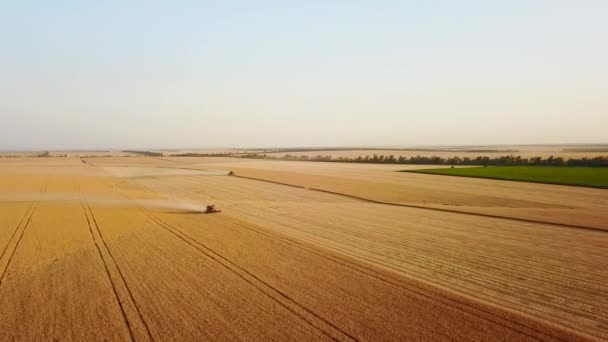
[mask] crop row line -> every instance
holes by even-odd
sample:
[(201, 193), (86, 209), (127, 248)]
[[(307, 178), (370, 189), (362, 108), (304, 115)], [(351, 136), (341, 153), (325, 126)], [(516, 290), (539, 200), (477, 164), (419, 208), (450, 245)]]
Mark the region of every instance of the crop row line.
[[(508, 238), (512, 238), (518, 241), (518, 243), (526, 243), (530, 241), (530, 238), (535, 238), (538, 234), (536, 233), (532, 234), (528, 234), (522, 235), (523, 237), (519, 239), (515, 239), (515, 236), (511, 236)], [(234, 190), (225, 184), (221, 183), (222, 193), (227, 192), (231, 194), (236, 194), (235, 191), (242, 191), (243, 187), (242, 186)], [(571, 234), (581, 234), (580, 231), (573, 230), (568, 232), (562, 240), (565, 242), (570, 242), (572, 239)], [(181, 181), (188, 184), (196, 187), (200, 186), (200, 182), (192, 182), (191, 183), (192, 179), (181, 179)], [(494, 239), (496, 231), (489, 232), (483, 235), (490, 237)], [(517, 227), (518, 231), (522, 233), (532, 231), (534, 230), (529, 229), (521, 229), (521, 227)], [(154, 181), (162, 185), (166, 184), (160, 179), (155, 179)], [(461, 219), (467, 218), (462, 215), (457, 215), (453, 217), (457, 217)], [(551, 225), (550, 223), (546, 225), (545, 229), (550, 229)], [(536, 244), (532, 247), (536, 250), (540, 247)], [(483, 230), (479, 230), (475, 233), (480, 234), (484, 232)], [(513, 221), (512, 224), (518, 224), (521, 222)], [(602, 253), (598, 253), (598, 257), (603, 257)], [(362, 202), (361, 200), (352, 199), (353, 201)], [(359, 212), (351, 212), (350, 215), (356, 214)], [(558, 236), (552, 235), (553, 239), (558, 238)], [(379, 215), (378, 219), (383, 219), (385, 218)], [(587, 248), (585, 251), (587, 253), (590, 251)], [(287, 195), (283, 191), (282, 195)], [(326, 195), (334, 196), (330, 194), (326, 194)], [(458, 211), (459, 214), (463, 212)], [(499, 220), (494, 218), (490, 219)], [(285, 203), (285, 200), (281, 201)], [(495, 225), (491, 226), (495, 228)], [(564, 231), (561, 233), (565, 233), (566, 231)]]
[(407, 204), (376, 200), (363, 197), (323, 189), (300, 186), (276, 181), (272, 181), (264, 179), (233, 174), (232, 177), (235, 177), (271, 183), (286, 186), (307, 189), (313, 191), (321, 192), (354, 199), (365, 202), (391, 206), (403, 207), (441, 212), (446, 212), (472, 216), (485, 217), (507, 220), (557, 226), (561, 227), (596, 231), (608, 233), (608, 228), (599, 228), (587, 226), (552, 222), (499, 215), (472, 212), (443, 208), (438, 208), (412, 204)]
[[(307, 215), (302, 215), (298, 222), (310, 224), (327, 231), (339, 237), (349, 235), (353, 237), (352, 242), (357, 243), (361, 241), (378, 246), (397, 253), (402, 253), (405, 248), (416, 251), (421, 255), (427, 255), (431, 254), (440, 255), (451, 260), (461, 260), (467, 262), (468, 260), (462, 256), (462, 252), (453, 250), (454, 244), (442, 242), (446, 236), (442, 236), (441, 242), (433, 238), (432, 234), (416, 231), (408, 231), (408, 240), (415, 240), (416, 244), (409, 243), (400, 235), (374, 233), (372, 229), (365, 229), (363, 233), (352, 227), (347, 230), (337, 222), (324, 221), (325, 226), (321, 227)], [(583, 281), (575, 277), (569, 277), (564, 270), (577, 271), (564, 266), (554, 270), (542, 265), (536, 266), (528, 264), (522, 265), (528, 260), (524, 258), (509, 255), (509, 262), (505, 263), (505, 258), (494, 257), (492, 248), (478, 253), (474, 248), (465, 252), (469, 256), (474, 256), (477, 265), (483, 265), (492, 270), (498, 271), (502, 268), (500, 264), (507, 266), (511, 264), (525, 267), (521, 271), (516, 268), (509, 270), (515, 274), (544, 284), (549, 283), (556, 286), (562, 286), (574, 291), (581, 290), (578, 283), (596, 285), (597, 288), (586, 289), (591, 293), (604, 296), (608, 293), (605, 282), (587, 279)], [(568, 279), (571, 283), (554, 282), (543, 277), (536, 277), (530, 270), (558, 276), (562, 279)], [(588, 265), (597, 269), (602, 264), (599, 260), (594, 264)], [(483, 246), (485, 241), (481, 240), (478, 246)], [(289, 221), (284, 216), (282, 220)], [(474, 237), (467, 240), (474, 241)], [(382, 241), (381, 244), (375, 241)], [(456, 240), (457, 243), (462, 243)]]
[[(460, 297), (460, 292), (447, 291), (450, 295), (444, 294), (445, 290), (438, 286), (435, 282), (390, 268), (398, 273), (406, 276), (417, 283), (406, 283), (401, 279), (388, 273), (379, 271), (366, 264), (376, 265), (378, 263), (368, 260), (361, 262), (355, 262), (350, 258), (361, 259), (343, 251), (323, 248), (319, 247), (310, 241), (302, 239), (296, 239), (285, 234), (275, 232), (257, 225), (243, 224), (237, 219), (222, 216), (222, 219), (261, 235), (268, 237), (326, 259), (337, 263), (361, 273), (430, 300), (439, 302), (471, 315), (519, 332), (529, 337), (539, 340), (537, 336), (525, 331), (530, 330), (539, 335), (547, 337), (551, 340), (567, 341), (557, 335), (542, 331), (521, 323), (514, 319), (522, 317), (522, 312), (507, 310), (491, 302), (474, 296), (469, 297), (477, 299), (477, 303), (495, 308), (509, 316), (499, 315), (495, 313), (452, 298), (455, 293)], [(520, 327), (520, 330), (499, 321), (505, 321)], [(430, 287), (435, 296), (429, 295), (429, 289), (424, 287)], [(541, 319), (544, 324), (552, 324)]]
[[(167, 223), (154, 215), (144, 208), (140, 207), (140, 210), (156, 223), (180, 239), (237, 276), (297, 316), (333, 340), (337, 341), (341, 340), (332, 335), (324, 329), (316, 324), (311, 320), (265, 290), (261, 287), (263, 286), (268, 288), (273, 292), (277, 293), (280, 297), (298, 307), (322, 322), (331, 327), (343, 335), (348, 339), (354, 341), (358, 341), (358, 339), (347, 332), (341, 329), (326, 319), (294, 300), (285, 293), (269, 284), (242, 267), (237, 265), (233, 262), (174, 226)], [(262, 286), (255, 283), (262, 283)]]
[[(15, 241), (13, 245), (8, 258), (0, 276), (0, 286), (2, 285), (8, 269), (18, 248), (27, 228), (29, 225), (35, 211), (36, 211), (39, 201), (37, 200), (30, 205), (23, 216), (18, 224), (15, 228), (0, 257), (0, 262), (2, 261), (10, 247), (13, 241)], [(44, 194), (48, 186), (46, 182), (41, 189), (40, 193)], [(17, 239), (15, 240), (15, 236)]]
[[(549, 321), (548, 321), (544, 318), (548, 313), (543, 310), (539, 311), (535, 309), (530, 308), (531, 311), (536, 311), (542, 315), (539, 315), (541, 316), (530, 313), (527, 314), (531, 317), (534, 317), (543, 321), (549, 324), (555, 324)], [(470, 288), (469, 288), (463, 291), (462, 287), (458, 292), (462, 291), (468, 295), (470, 297), (474, 297), (485, 302), (498, 305), (488, 298), (478, 298), (473, 294), (476, 292), (470, 292), (474, 290)], [(394, 267), (394, 265), (390, 265), (393, 263), (388, 263), (388, 265), (386, 260), (382, 260), (384, 261), (380, 261), (380, 265), (384, 264), (384, 268), (385, 267), (401, 272), (405, 271), (402, 268)], [(455, 284), (451, 284), (453, 285), (447, 287), (455, 290), (455, 289), (461, 287)], [(373, 264), (378, 264), (378, 260), (367, 260), (367, 261), (372, 263)], [(437, 281), (435, 281), (426, 279), (424, 280), (429, 281), (432, 283), (437, 284)], [(503, 291), (499, 291), (504, 295), (502, 296), (510, 294), (508, 293)], [(541, 302), (535, 301), (533, 300), (534, 302), (542, 307)], [(276, 183), (271, 181), (261, 180), (262, 181), (269, 183)], [(420, 277), (429, 278), (419, 275), (417, 276), (417, 278), (422, 278)], [(563, 317), (562, 319), (555, 317), (559, 321), (563, 321)], [(469, 278), (462, 278), (462, 281), (464, 281)], [(562, 306), (558, 309), (563, 310)], [(519, 311), (520, 314), (522, 312), (518, 310), (517, 310), (514, 311)], [(347, 255), (349, 254), (345, 252)], [(459, 213), (461, 212), (456, 212)], [(369, 258), (364, 258), (367, 259)], [(410, 276), (412, 275), (411, 273)]]
[[(359, 254), (355, 256), (352, 252), (344, 249), (344, 246), (326, 241), (321, 241), (320, 243), (330, 248), (356, 258), (384, 267), (438, 284), (465, 294), (477, 297), (474, 293), (478, 293), (480, 288), (485, 288), (501, 295), (501, 298), (494, 295), (488, 295), (489, 297), (478, 298), (485, 301), (494, 302), (491, 298), (498, 300), (503, 303), (509, 303), (511, 307), (517, 310), (523, 303), (506, 299), (513, 297), (513, 292), (503, 290), (495, 284), (503, 284), (505, 281), (495, 277), (495, 281), (488, 281), (483, 278), (479, 278), (476, 274), (464, 269), (465, 273), (461, 272), (457, 269), (452, 271), (442, 271), (446, 268), (452, 268), (452, 264), (437, 261), (432, 258), (417, 254), (409, 253), (410, 258), (406, 259), (411, 261), (417, 258), (421, 260), (417, 265), (410, 266), (409, 264), (397, 263), (389, 259), (383, 259), (377, 256), (370, 256), (366, 257)], [(543, 316), (536, 316), (546, 321), (548, 316), (553, 317), (556, 321), (564, 322), (571, 322), (544, 310), (540, 310), (537, 308), (552, 308), (560, 312), (564, 312), (579, 317), (584, 317), (590, 320), (594, 321), (598, 319), (591, 308), (588, 310), (574, 311), (566, 306), (558, 306), (542, 301), (535, 300), (533, 297), (529, 297), (524, 299), (529, 310), (538, 312)], [(433, 271), (433, 277), (431, 278), (422, 274), (420, 270), (429, 269)], [(525, 289), (526, 293), (535, 289), (527, 287)], [(306, 237), (299, 236), (299, 239), (306, 240)], [(443, 278), (443, 283), (437, 281)], [(371, 242), (365, 241), (366, 245)], [(451, 282), (445, 283), (446, 279)], [(428, 263), (425, 268), (424, 263)], [(533, 306), (537, 306), (536, 310)], [(590, 325), (587, 328), (591, 329)], [(473, 285), (473, 287), (467, 285)]]
[[(495, 280), (480, 279), (474, 280), (475, 278), (479, 278), (479, 274), (467, 269), (461, 269), (467, 272), (468, 276), (465, 278), (455, 276), (457, 270), (451, 271), (452, 278), (456, 277), (465, 283), (480, 283), (490, 287), (494, 291), (501, 293), (503, 296), (507, 296), (511, 293), (500, 289), (503, 279), (492, 276)], [(585, 306), (585, 307), (578, 309), (581, 311), (575, 312), (562, 306), (556, 306), (549, 303), (545, 303), (545, 306), (551, 307), (560, 311), (564, 311), (576, 315), (583, 315), (590, 319), (593, 317), (583, 312), (595, 313), (597, 307), (597, 303), (592, 304), (581, 301), (575, 298), (569, 298), (569, 300)], [(424, 254), (419, 253), (415, 254), (410, 253), (410, 257), (408, 260), (424, 259), (432, 264), (438, 264), (440, 268), (433, 267), (434, 272), (437, 273), (437, 269), (451, 268), (452, 264), (441, 263), (433, 258), (424, 257)], [(537, 292), (537, 289), (524, 284), (518, 285), (523, 288), (525, 293), (529, 293), (533, 294)], [(335, 230), (342, 230), (342, 227), (335, 226), (328, 231), (340, 238), (344, 238), (343, 234), (337, 235), (335, 234)], [(358, 233), (349, 231), (346, 235), (354, 234), (352, 242), (356, 244), (361, 240), (355, 239)], [(553, 299), (562, 301), (564, 299), (560, 297), (563, 293), (557, 293), (559, 294), (551, 293)], [(535, 303), (543, 307), (539, 302), (529, 296), (528, 301)], [(368, 236), (361, 236), (367, 244), (371, 243)], [(391, 262), (385, 260), (381, 262), (381, 264), (386, 264)], [(548, 295), (545, 290), (541, 295)], [(446, 272), (439, 272), (442, 274), (447, 276)], [(399, 253), (404, 253), (400, 249)], [(418, 267), (424, 267), (419, 264)], [(403, 271), (403, 267), (399, 268)], [(303, 217), (302, 220), (306, 220)], [(456, 284), (452, 284), (454, 287)], [(572, 290), (576, 290), (574, 287)]]
[[(521, 257), (519, 253), (510, 251), (511, 246), (506, 246), (505, 250), (511, 259), (525, 263), (526, 270), (520, 271), (514, 270), (526, 275), (526, 277), (532, 276), (527, 270), (534, 270), (544, 272), (570, 280), (573, 284), (566, 284), (565, 287), (570, 287), (574, 290), (578, 290), (576, 283), (581, 282), (594, 285), (598, 288), (588, 289), (593, 292), (605, 294), (606, 292), (604, 282), (597, 282), (592, 279), (580, 279), (580, 277), (569, 277), (568, 272), (564, 272), (564, 267), (563, 262), (556, 270), (547, 269), (546, 265), (531, 265), (526, 259)], [(505, 259), (492, 256), (492, 250), (488, 249), (482, 252), (476, 249), (467, 251), (467, 254), (479, 257), (479, 261), (491, 268), (496, 268), (495, 264), (488, 261), (502, 261)], [(404, 236), (397, 234), (386, 234), (378, 235), (369, 230), (366, 230), (366, 235), (361, 237), (368, 240), (372, 236), (378, 239), (386, 239), (391, 238), (388, 242), (395, 247), (403, 247), (401, 244), (392, 238), (401, 238)], [(433, 240), (433, 246), (437, 246), (437, 243), (441, 243), (432, 239), (437, 234), (424, 231), (415, 231), (417, 232), (408, 231), (408, 238), (412, 234), (416, 234), (417, 238), (416, 241), (422, 241), (429, 242)], [(461, 254), (451, 251), (449, 244), (442, 243), (443, 248), (433, 252), (446, 253), (451, 257), (457, 257)], [(487, 240), (479, 239), (475, 236), (466, 236), (467, 241), (476, 241), (481, 243), (478, 248), (482, 248), (487, 244)], [(451, 231), (446, 231), (441, 234), (445, 238), (444, 234), (450, 234), (450, 238), (456, 239), (463, 234), (458, 234)], [(307, 221), (312, 224), (316, 223), (310, 219), (308, 215), (304, 215), (297, 220), (302, 221)], [(594, 264), (584, 266), (597, 267), (599, 260)], [(331, 230), (340, 229), (340, 227), (333, 225)], [(353, 234), (357, 235), (357, 232), (350, 230)], [(561, 281), (558, 285), (564, 285)], [(324, 221), (328, 224), (332, 222)], [(585, 260), (589, 262), (595, 260)], [(537, 247), (534, 251), (538, 251)], [(576, 269), (571, 270), (576, 272)]]
[[(118, 265), (105, 240), (92, 210), (81, 190), (80, 185), (75, 183), (82, 200), (82, 208), (84, 212), (90, 234), (104, 267), (112, 288), (115, 298), (120, 309), (125, 323), (128, 329), (131, 341), (135, 341), (139, 339), (155, 341), (148, 325), (144, 319), (131, 290), (122, 271)], [(143, 326), (146, 332), (145, 336), (137, 335), (141, 337), (136, 339), (136, 332), (142, 330), (134, 328), (135, 324), (139, 327)], [(132, 315), (126, 305), (134, 306), (135, 312)], [(126, 291), (127, 296), (120, 295)], [(120, 286), (121, 291), (117, 290)]]

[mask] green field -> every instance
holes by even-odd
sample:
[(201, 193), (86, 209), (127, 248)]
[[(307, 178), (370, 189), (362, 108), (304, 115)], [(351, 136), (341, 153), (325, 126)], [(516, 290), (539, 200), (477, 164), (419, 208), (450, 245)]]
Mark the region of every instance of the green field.
[(546, 166), (491, 166), (489, 167), (453, 168), (410, 170), (405, 170), (401, 172), (407, 172), (454, 176), (516, 181), (542, 183), (601, 188), (608, 189), (608, 168), (598, 167), (574, 167), (560, 166), (556, 167)]

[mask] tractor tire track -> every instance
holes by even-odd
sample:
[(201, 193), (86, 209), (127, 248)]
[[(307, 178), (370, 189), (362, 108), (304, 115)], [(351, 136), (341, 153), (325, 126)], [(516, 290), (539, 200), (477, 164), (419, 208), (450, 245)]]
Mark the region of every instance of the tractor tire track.
[[(9, 246), (13, 240), (17, 232), (24, 221), (28, 216), (31, 210), (35, 207), (36, 203), (36, 201), (32, 202), (33, 201), (25, 201), (21, 202), (15, 202), (18, 203), (30, 203), (30, 204), (17, 225), (15, 227), (11, 236), (7, 242), (1, 254), (0, 255), (0, 265), (1, 263), (3, 258), (7, 251)], [(8, 202), (11, 203), (13, 202)]]
[[(446, 263), (441, 263), (438, 261), (428, 257), (424, 257), (422, 256), (428, 254), (428, 250), (420, 249), (419, 247), (420, 252), (418, 254), (414, 253), (410, 253), (411, 258), (417, 257), (422, 260), (423, 259), (429, 262), (427, 263), (440, 265), (440, 268), (450, 267), (450, 264)], [(595, 312), (591, 309), (586, 309), (582, 312), (575, 314), (573, 311), (563, 310), (576, 315), (584, 316), (591, 319), (595, 319)], [(492, 286), (501, 279), (487, 278), (488, 279), (479, 280), (482, 286), (488, 285)], [(593, 307), (594, 303), (576, 298), (569, 298), (574, 303)], [(523, 285), (518, 285), (526, 291), (532, 292), (537, 291), (534, 287)], [(547, 289), (542, 293), (558, 297), (561, 295)], [(340, 227), (332, 227), (331, 231), (339, 235)], [(466, 270), (467, 272), (471, 273), (466, 279), (474, 279), (474, 271)], [(346, 232), (353, 236), (364, 239), (368, 236), (359, 236), (355, 233), (351, 232)], [(557, 308), (557, 307), (549, 305), (550, 307)], [(604, 321), (604, 323), (608, 323), (608, 321)], [(541, 278), (536, 280), (541, 281)], [(548, 283), (554, 283), (553, 281)], [(305, 220), (303, 219), (299, 221)]]
[(101, 250), (97, 242), (94, 237), (93, 231), (91, 225), (85, 205), (83, 202), (82, 207), (87, 223), (89, 231), (93, 240), (99, 256), (101, 260), (109, 280), (117, 303), (120, 309), (124, 322), (128, 329), (131, 341), (135, 341), (134, 333), (128, 318), (127, 317), (125, 310), (115, 285), (113, 281), (110, 273), (109, 268), (103, 257)]
[[(480, 281), (473, 281), (468, 277), (455, 275), (455, 274), (438, 271), (434, 272), (453, 279), (457, 279), (467, 284), (478, 285), (472, 288), (462, 285), (442, 283), (431, 277), (420, 274), (414, 270), (408, 269), (404, 269), (403, 265), (381, 260), (371, 257), (365, 257), (353, 254), (352, 252), (339, 247), (332, 246), (331, 249), (344, 255), (367, 262), (374, 265), (379, 265), (384, 268), (418, 279), (431, 285), (444, 287), (460, 294), (488, 304), (497, 307), (505, 307), (504, 303), (509, 304), (507, 309), (518, 313), (519, 316), (525, 316), (532, 317), (547, 324), (560, 327), (564, 330), (572, 331), (576, 331), (578, 335), (582, 334), (596, 338), (604, 338), (600, 335), (597, 335), (580, 329), (570, 325), (570, 321), (550, 313), (533, 308), (529, 308), (533, 312), (525, 312), (520, 310), (521, 303), (516, 302), (502, 298), (498, 302), (491, 298), (499, 299), (493, 295), (492, 298), (476, 296), (476, 291), (491, 283), (481, 281), (481, 284), (476, 284)], [(561, 306), (549, 305), (544, 301), (530, 299), (526, 299), (526, 303), (533, 303), (540, 306), (552, 308), (575, 316), (586, 317), (586, 318), (596, 320), (596, 316), (573, 311)], [(507, 298), (513, 294), (498, 288), (493, 288), (493, 291), (501, 294)], [(555, 320), (548, 320), (547, 317), (551, 317)], [(430, 262), (436, 262), (432, 258)], [(304, 240), (311, 244), (312, 242)]]
[[(338, 263), (346, 267), (404, 290), (441, 303), (454, 308), (460, 311), (516, 331), (521, 333), (529, 337), (539, 340), (538, 336), (545, 336), (551, 341), (555, 340), (566, 341), (570, 340), (559, 335), (548, 333), (514, 320), (510, 317), (524, 317), (528, 316), (519, 312), (506, 310), (499, 305), (471, 295), (482, 305), (486, 303), (491, 307), (503, 311), (507, 315), (498, 315), (494, 312), (459, 301), (443, 293), (445, 290), (435, 284), (425, 281), (424, 279), (414, 280), (421, 283), (420, 285), (413, 283), (405, 283), (403, 280), (391, 275), (387, 272), (380, 272), (362, 262), (359, 263), (340, 256), (336, 253), (328, 253), (328, 251), (304, 241), (298, 241), (283, 234), (271, 232), (267, 229), (254, 227), (242, 223), (235, 219), (224, 216), (220, 218), (243, 228), (268, 237), (318, 256), (330, 261)], [(542, 324), (547, 324), (554, 326), (551, 322), (547, 322), (540, 317), (534, 316), (534, 320), (540, 319)], [(580, 334), (574, 331), (566, 328), (566, 332), (580, 338)], [(504, 321), (522, 328), (519, 329), (499, 321)], [(432, 292), (435, 296), (431, 296), (427, 287), (431, 287)], [(535, 335), (530, 334), (529, 330), (537, 334)]]
[[(79, 184), (75, 184), (82, 200), (82, 206), (86, 219), (89, 231), (105, 269), (117, 302), (121, 311), (124, 320), (129, 332), (131, 341), (147, 340), (154, 341), (153, 335), (152, 335), (148, 325), (144, 319), (130, 288), (122, 272), (104, 239), (98, 224), (90, 206), (87, 201), (82, 192)], [(113, 272), (116, 275), (112, 276)], [(127, 295), (124, 295), (125, 291)]]
[[(141, 211), (159, 225), (180, 239), (234, 274), (248, 283), (280, 305), (297, 316), (304, 321), (321, 332), (332, 340), (336, 341), (347, 340), (358, 341), (360, 340), (335, 325), (326, 319), (297, 302), (283, 292), (277, 289), (245, 269), (235, 264), (231, 261), (185, 233), (155, 216), (144, 208), (140, 207)], [(324, 329), (320, 327), (302, 314), (298, 312), (270, 293), (259, 286), (254, 282), (258, 282), (272, 291), (276, 293), (286, 301), (294, 305), (327, 325), (343, 336), (341, 339), (335, 337)], [(240, 273), (235, 268), (249, 276), (252, 280)]]
[[(564, 272), (564, 268), (563, 265), (555, 269), (548, 269), (544, 266), (526, 265), (527, 270), (541, 271), (541, 272), (562, 278), (574, 282), (580, 282), (583, 275), (575, 276), (570, 276), (569, 273), (576, 274), (576, 270), (573, 269), (572, 272)], [(495, 267), (497, 261), (502, 261), (502, 259), (492, 256), (492, 253), (485, 252), (467, 251), (471, 255), (480, 256), (480, 263), (489, 267)], [(608, 291), (603, 282), (599, 282), (592, 279), (584, 279), (585, 283), (595, 286), (594, 288), (588, 289), (588, 292), (598, 295), (608, 295)], [(552, 284), (558, 284), (554, 281), (537, 277), (533, 277), (533, 274), (527, 273), (526, 275), (537, 281), (549, 282)], [(442, 247), (449, 253), (450, 244), (445, 244), (439, 245), (437, 241), (433, 241), (433, 247)], [(417, 240), (428, 240), (432, 234), (418, 234), (416, 237)], [(513, 254), (509, 256), (514, 260), (520, 260), (522, 263), (528, 261), (516, 254)], [(580, 290), (575, 284), (571, 285), (560, 283), (559, 284), (560, 285), (573, 290)], [(399, 237), (398, 235), (382, 234), (381, 237)], [(196, 187), (198, 183), (190, 183)], [(470, 242), (473, 238), (466, 237)], [(362, 238), (369, 238), (368, 234)], [(339, 229), (339, 227), (334, 227), (331, 229)], [(305, 219), (303, 218), (298, 221), (302, 221)], [(604, 259), (595, 261), (600, 262)]]
[(308, 189), (310, 189), (304, 186), (294, 185), (292, 184), (275, 181), (268, 180), (264, 179), (238, 175), (234, 174), (233, 174), (229, 176), (240, 178), (258, 181), (274, 184), (291, 187), (293, 188)]
[[(558, 317), (550, 320), (546, 318), (553, 315), (543, 310), (531, 309), (534, 312), (526, 312), (516, 309), (518, 304), (510, 301), (510, 307), (506, 307), (489, 298), (482, 298), (475, 293), (466, 288), (462, 289), (458, 286), (449, 286), (441, 284), (426, 276), (420, 276), (414, 273), (406, 272), (390, 264), (385, 266), (389, 272), (396, 271), (400, 273), (404, 273), (409, 277), (413, 277), (416, 281), (421, 283), (426, 287), (440, 288), (448, 291), (442, 291), (449, 293), (447, 299), (453, 298), (454, 293), (458, 293), (476, 304), (481, 303), (480, 307), (488, 307), (497, 310), (501, 314), (488, 313), (495, 317), (503, 319), (508, 316), (517, 320), (510, 322), (518, 325), (523, 328), (535, 331), (540, 335), (550, 339), (563, 339), (563, 336), (572, 336), (580, 339), (583, 336), (588, 339), (597, 338), (601, 336), (590, 332), (585, 332), (579, 328), (568, 324), (568, 320)], [(534, 326), (541, 326), (540, 330), (531, 328), (531, 325), (518, 323), (522, 321), (529, 320), (534, 322)], [(356, 257), (343, 250), (336, 250), (341, 254), (361, 260), (363, 258)], [(362, 260), (367, 263), (378, 264), (377, 260), (366, 258)], [(543, 301), (533, 301), (537, 304), (542, 306), (547, 303)], [(596, 315), (591, 316), (585, 315), (588, 319), (596, 319)], [(576, 316), (578, 313), (569, 310), (565, 311)], [(553, 327), (550, 329), (542, 328), (542, 326), (548, 326)], [(508, 296), (510, 293), (502, 291), (502, 294)], [(268, 183), (274, 183), (271, 181), (259, 180)], [(557, 309), (564, 311), (562, 306)], [(313, 242), (306, 241), (309, 245)], [(433, 209), (431, 208), (420, 208), (423, 209)], [(429, 290), (425, 289), (428, 295)], [(462, 214), (468, 213), (456, 212)]]
[[(15, 241), (15, 237), (18, 236), (6, 263), (5, 267), (4, 267), (0, 276), (0, 287), (4, 281), (7, 271), (14, 257), (22, 239), (37, 208), (39, 201), (35, 201), (28, 208), (26, 212), (15, 229), (9, 241), (5, 247), (0, 258), (0, 262), (2, 261), (12, 242)], [(45, 183), (41, 190), (41, 194), (45, 193), (47, 188), (47, 184)]]
[[(505, 298), (509, 298), (512, 293), (503, 290), (495, 285), (501, 280), (499, 279), (489, 283), (482, 278), (472, 282), (469, 276), (461, 276), (455, 277), (465, 284), (460, 285), (438, 282), (434, 279), (417, 273), (415, 271), (405, 272), (405, 270), (391, 263), (384, 261), (379, 263), (390, 270), (399, 272), (418, 279), (435, 286), (441, 286), (473, 299), (484, 302), (491, 306), (500, 307), (499, 302), (508, 303), (507, 310), (515, 312), (517, 317), (526, 316), (531, 319), (540, 320), (546, 324), (559, 326), (562, 330), (575, 331), (580, 334), (581, 330), (570, 324), (572, 320), (547, 312), (544, 308), (554, 309), (571, 315), (584, 317), (589, 320), (596, 321), (598, 316), (596, 311), (593, 311), (597, 304), (582, 302), (575, 298), (569, 299), (574, 302), (589, 306), (578, 311), (573, 311), (568, 307), (549, 304), (545, 301), (541, 301), (531, 298), (524, 299), (535, 307), (529, 307), (530, 312), (525, 312), (517, 308), (522, 304)], [(476, 295), (476, 289), (471, 289), (467, 284), (476, 284), (481, 282), (481, 288), (488, 286), (501, 295), (502, 299), (494, 300), (495, 296), (490, 296), (493, 298), (482, 298)], [(377, 260), (373, 258), (363, 258), (359, 256), (355, 256), (347, 251), (337, 249), (340, 253), (374, 264), (378, 264)], [(451, 273), (440, 272), (444, 276), (455, 278)], [(537, 291), (533, 288), (524, 286), (524, 291)], [(599, 336), (589, 331), (584, 335), (599, 337)], [(432, 263), (438, 263), (434, 259), (424, 258)], [(441, 264), (444, 266), (450, 266), (446, 264)], [(600, 322), (604, 322), (600, 318)], [(546, 319), (550, 317), (553, 319)]]
[(599, 232), (608, 233), (608, 228), (599, 228), (587, 226), (562, 223), (549, 222), (540, 220), (529, 219), (498, 215), (470, 212), (444, 208), (438, 208), (412, 204), (397, 203), (393, 202), (381, 201), (362, 197), (323, 189), (313, 188), (295, 185), (286, 183), (251, 177), (237, 175), (233, 173), (232, 177), (254, 180), (286, 186), (305, 189), (313, 191), (325, 193), (357, 200), (364, 202), (390, 206), (403, 207), (431, 211), (452, 213), (471, 216), (491, 218), (513, 221), (549, 225), (565, 228), (587, 230)]

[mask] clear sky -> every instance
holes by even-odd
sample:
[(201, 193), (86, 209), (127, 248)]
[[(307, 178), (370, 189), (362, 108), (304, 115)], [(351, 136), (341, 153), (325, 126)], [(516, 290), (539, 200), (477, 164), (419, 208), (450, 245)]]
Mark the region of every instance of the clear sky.
[(608, 143), (608, 0), (464, 1), (26, 1), (0, 1), (0, 149), (128, 148), (409, 145), (568, 143)]

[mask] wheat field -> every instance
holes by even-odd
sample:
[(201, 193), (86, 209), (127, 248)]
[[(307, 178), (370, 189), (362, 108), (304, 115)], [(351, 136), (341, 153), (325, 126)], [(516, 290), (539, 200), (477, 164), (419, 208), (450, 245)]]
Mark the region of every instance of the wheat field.
[[(0, 340), (329, 340), (350, 341), (377, 340), (600, 340), (608, 338), (608, 233), (608, 194), (605, 190), (397, 173), (404, 166), (265, 161), (220, 158), (189, 158), (113, 157), (105, 158), (14, 158), (0, 161)], [(207, 204), (214, 204), (223, 212), (206, 216), (199, 212)]]

